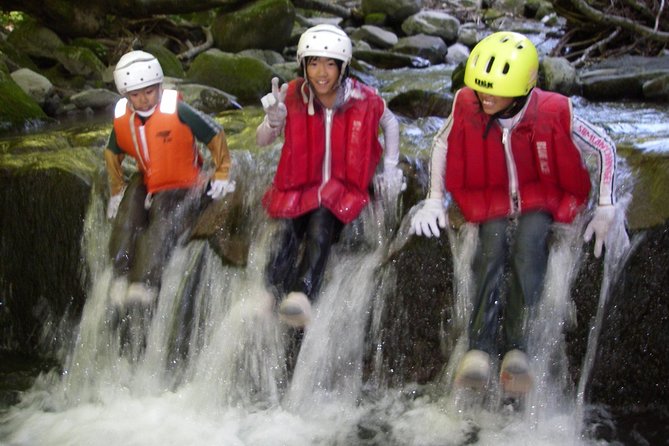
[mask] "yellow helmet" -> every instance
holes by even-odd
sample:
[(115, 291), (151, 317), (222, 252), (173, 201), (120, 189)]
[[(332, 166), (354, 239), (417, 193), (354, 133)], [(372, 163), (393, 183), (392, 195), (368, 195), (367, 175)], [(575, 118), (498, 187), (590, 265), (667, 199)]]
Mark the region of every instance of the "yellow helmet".
[(538, 66), (538, 54), (536, 48), (526, 36), (513, 32), (496, 32), (486, 37), (477, 44), (472, 51), (466, 63), (464, 82), (469, 87), (476, 91), (497, 96), (508, 97), (518, 97), (527, 95), (537, 82)]

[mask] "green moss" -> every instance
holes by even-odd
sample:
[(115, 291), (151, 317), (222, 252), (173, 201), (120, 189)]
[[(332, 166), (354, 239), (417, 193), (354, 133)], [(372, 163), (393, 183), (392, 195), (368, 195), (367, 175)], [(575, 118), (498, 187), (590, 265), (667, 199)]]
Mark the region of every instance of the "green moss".
[[(223, 50), (235, 53), (250, 48), (260, 48), (281, 51), (286, 45), (290, 37), (295, 16), (295, 8), (289, 0), (259, 0), (233, 13), (222, 15), (218, 17), (212, 26), (212, 33), (214, 37), (215, 46)], [(263, 31), (262, 35), (247, 32), (248, 29), (255, 29), (260, 27)], [(273, 36), (269, 40), (264, 36)]]
[(78, 38), (71, 41), (72, 45), (78, 47), (87, 48), (92, 51), (95, 56), (102, 61), (107, 60), (108, 54), (107, 47), (98, 41), (94, 39), (88, 38)]
[(159, 61), (165, 75), (171, 77), (182, 78), (186, 76), (181, 62), (173, 52), (163, 46), (156, 44), (147, 44), (144, 50), (154, 55)]
[(2, 99), (2, 107), (0, 107), (0, 132), (9, 130), (20, 129), (33, 121), (46, 120), (47, 116), (37, 103), (16, 84), (6, 72), (0, 70), (0, 96)]
[(57, 59), (71, 74), (85, 76), (92, 79), (102, 79), (102, 75), (105, 69), (104, 65), (96, 55), (89, 48), (68, 45), (57, 49), (56, 54)]
[(381, 26), (385, 24), (386, 24), (387, 19), (387, 15), (384, 13), (378, 12), (374, 12), (376, 13), (371, 13), (366, 15), (364, 19), (365, 24), (372, 25)]
[(217, 88), (236, 96), (241, 102), (250, 103), (256, 103), (267, 90), (272, 78), (275, 74), (267, 64), (255, 58), (240, 56), (216, 50), (210, 50), (199, 55), (193, 62), (187, 74), (188, 80)]

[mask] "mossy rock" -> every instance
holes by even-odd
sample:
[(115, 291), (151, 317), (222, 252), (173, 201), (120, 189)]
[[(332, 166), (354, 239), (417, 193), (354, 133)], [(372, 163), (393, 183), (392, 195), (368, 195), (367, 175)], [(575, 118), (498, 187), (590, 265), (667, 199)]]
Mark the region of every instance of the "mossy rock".
[(0, 96), (4, 105), (0, 109), (0, 133), (7, 131), (22, 129), (37, 121), (47, 120), (47, 116), (36, 101), (35, 101), (17, 85), (6, 71), (0, 69)]
[(284, 47), (288, 45), (295, 18), (295, 8), (289, 0), (259, 0), (233, 13), (229, 13), (219, 16), (212, 25), (212, 31), (215, 46), (223, 51), (236, 52), (252, 48), (269, 49), (277, 51), (282, 51)]
[(271, 80), (273, 76), (281, 77), (266, 63), (255, 58), (226, 53), (216, 49), (211, 49), (199, 55), (192, 63), (187, 73), (187, 79), (192, 82), (208, 85), (219, 89), (237, 97), (242, 104), (250, 104), (255, 105), (259, 104), (260, 98), (266, 94), (271, 89)]
[(55, 59), (54, 53), (58, 49), (65, 45), (58, 35), (49, 29), (38, 24), (31, 20), (26, 20), (16, 27), (7, 37), (7, 42), (17, 49), (19, 53), (24, 53), (29, 56), (43, 58), (52, 60)]
[(101, 80), (106, 67), (96, 55), (93, 51), (88, 48), (69, 45), (57, 49), (55, 53), (57, 59), (69, 73), (76, 75), (80, 75), (90, 79)]
[(87, 48), (93, 52), (97, 58), (102, 61), (106, 61), (108, 57), (108, 52), (107, 47), (94, 39), (81, 37), (73, 40), (71, 44), (78, 47)]
[(163, 46), (155, 44), (148, 44), (144, 49), (144, 51), (148, 52), (156, 57), (160, 63), (165, 76), (180, 78), (185, 78), (185, 71), (181, 62), (173, 52)]

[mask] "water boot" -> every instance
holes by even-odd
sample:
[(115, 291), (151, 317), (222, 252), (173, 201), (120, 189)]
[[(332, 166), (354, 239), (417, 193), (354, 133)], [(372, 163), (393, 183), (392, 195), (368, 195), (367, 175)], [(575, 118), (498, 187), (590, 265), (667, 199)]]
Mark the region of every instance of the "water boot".
[(311, 303), (305, 294), (301, 292), (291, 292), (280, 303), (278, 310), (279, 317), (281, 321), (295, 328), (303, 328), (307, 326), (311, 319)]
[(466, 353), (460, 362), (455, 375), (454, 383), (456, 387), (463, 388), (467, 388), (478, 391), (483, 390), (487, 387), (490, 375), (490, 358), (489, 354), (480, 350), (472, 349)]
[(533, 381), (529, 365), (529, 359), (525, 353), (517, 349), (513, 349), (506, 353), (503, 359), (500, 370), (500, 382), (502, 389), (503, 396), (507, 398), (522, 398), (532, 389)]

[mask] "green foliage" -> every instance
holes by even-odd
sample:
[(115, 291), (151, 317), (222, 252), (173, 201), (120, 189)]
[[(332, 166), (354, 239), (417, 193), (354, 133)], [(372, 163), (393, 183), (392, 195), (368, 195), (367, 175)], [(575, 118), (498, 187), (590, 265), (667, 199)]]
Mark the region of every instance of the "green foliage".
[(7, 32), (11, 32), (15, 26), (21, 23), (25, 20), (26, 16), (23, 12), (16, 11), (12, 11), (6, 12), (0, 11), (0, 26), (3, 30)]

